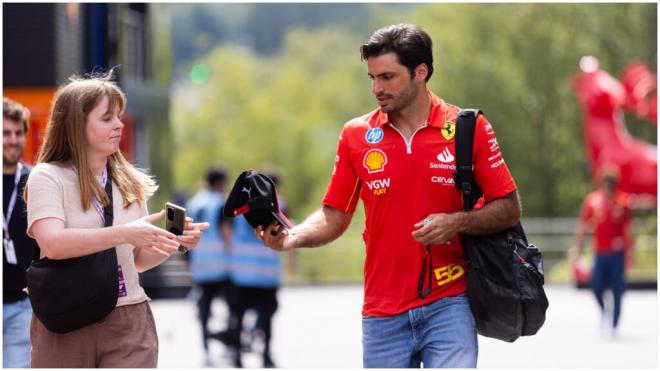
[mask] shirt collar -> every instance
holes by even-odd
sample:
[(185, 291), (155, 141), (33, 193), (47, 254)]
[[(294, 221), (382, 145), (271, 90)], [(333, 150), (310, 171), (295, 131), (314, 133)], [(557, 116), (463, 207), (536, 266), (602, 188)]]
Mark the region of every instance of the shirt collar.
[[(428, 125), (434, 127), (443, 128), (447, 119), (447, 112), (446, 105), (444, 101), (429, 90), (427, 90), (427, 93), (431, 99), (431, 108), (427, 122)], [(376, 118), (375, 127), (381, 127), (386, 124), (391, 124), (388, 114), (381, 111), (381, 109), (377, 109), (375, 117)]]

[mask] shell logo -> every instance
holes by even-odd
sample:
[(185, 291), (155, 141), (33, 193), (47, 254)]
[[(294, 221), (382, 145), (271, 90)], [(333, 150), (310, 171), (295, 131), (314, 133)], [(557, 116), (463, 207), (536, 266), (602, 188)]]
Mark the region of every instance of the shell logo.
[(383, 151), (376, 149), (370, 149), (365, 155), (363, 160), (363, 164), (370, 174), (372, 173), (383, 172), (384, 168), (387, 163), (387, 157)]

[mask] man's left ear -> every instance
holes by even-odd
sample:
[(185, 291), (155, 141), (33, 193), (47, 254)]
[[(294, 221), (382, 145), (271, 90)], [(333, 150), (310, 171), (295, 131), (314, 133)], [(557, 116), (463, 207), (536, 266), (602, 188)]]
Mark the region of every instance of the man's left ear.
[(422, 63), (416, 67), (415, 70), (415, 76), (421, 78), (421, 80), (425, 80), (428, 75), (428, 68), (426, 64), (424, 63)]

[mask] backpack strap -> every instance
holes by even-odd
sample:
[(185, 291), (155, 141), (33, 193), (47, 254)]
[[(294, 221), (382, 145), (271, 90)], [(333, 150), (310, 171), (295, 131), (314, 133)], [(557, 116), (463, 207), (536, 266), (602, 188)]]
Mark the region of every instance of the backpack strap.
[(465, 211), (471, 210), (479, 198), (482, 194), (481, 190), (474, 179), (472, 158), (475, 128), (478, 115), (483, 113), (477, 109), (462, 109), (458, 114), (456, 122), (455, 144), (456, 162), (456, 168), (454, 172), (454, 178), (456, 187), (462, 191)]

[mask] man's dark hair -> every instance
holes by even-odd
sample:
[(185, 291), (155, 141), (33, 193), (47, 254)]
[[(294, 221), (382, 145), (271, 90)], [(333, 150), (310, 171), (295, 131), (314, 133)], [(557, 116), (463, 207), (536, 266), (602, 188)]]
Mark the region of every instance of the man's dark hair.
[(29, 110), (19, 103), (7, 97), (3, 97), (3, 118), (16, 122), (23, 123), (24, 131), (26, 134), (28, 130)]
[(365, 44), (361, 46), (360, 50), (361, 54), (361, 58), (364, 62), (369, 58), (392, 52), (396, 54), (400, 63), (408, 69), (412, 79), (416, 67), (423, 63), (427, 65), (428, 71), (425, 81), (428, 81), (432, 75), (433, 71), (432, 41), (428, 34), (420, 28), (414, 25), (408, 24), (398, 24), (384, 27), (374, 32)]
[(270, 172), (264, 175), (268, 176), (271, 179), (276, 187), (277, 186), (281, 183), (280, 182), (281, 177), (279, 173), (280, 172), (272, 171)]
[(262, 165), (261, 164), (259, 172), (268, 177), (272, 180), (275, 186), (279, 186), (281, 182), (282, 178), (281, 171), (274, 165), (270, 163), (266, 163)]
[(207, 183), (210, 187), (214, 187), (225, 182), (227, 177), (227, 172), (225, 168), (221, 166), (212, 166), (207, 170), (206, 179)]

